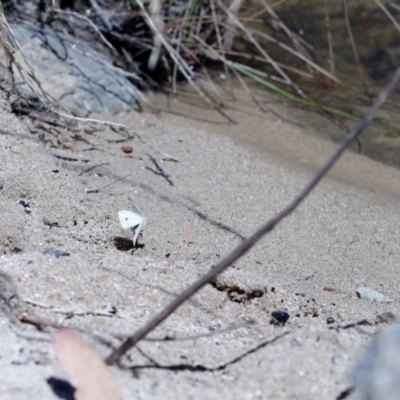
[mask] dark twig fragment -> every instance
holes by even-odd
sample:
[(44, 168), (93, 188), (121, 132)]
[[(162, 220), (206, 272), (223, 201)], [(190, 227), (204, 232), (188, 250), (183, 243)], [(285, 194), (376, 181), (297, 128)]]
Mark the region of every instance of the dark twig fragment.
[(105, 188), (130, 176), (134, 174), (132, 173), (130, 173), (107, 184), (100, 188), (96, 189), (88, 190), (87, 193), (97, 193), (104, 189)]
[(68, 161), (75, 162), (80, 161), (76, 158), (67, 157), (59, 155), (54, 155), (54, 157), (64, 161)]
[(53, 222), (45, 218), (43, 218), (43, 222), (44, 224), (49, 226), (51, 230), (52, 227), (57, 227), (61, 228), (61, 227), (58, 222)]
[(107, 162), (99, 164), (98, 164), (86, 169), (77, 175), (80, 176), (98, 167), (105, 165), (109, 165), (109, 163)]
[[(174, 185), (170, 177), (162, 168), (154, 157), (147, 153), (148, 156), (151, 162), (153, 163), (157, 170), (159, 175), (161, 175), (171, 186), (175, 186)], [(148, 169), (149, 169), (152, 171), (149, 167)]]

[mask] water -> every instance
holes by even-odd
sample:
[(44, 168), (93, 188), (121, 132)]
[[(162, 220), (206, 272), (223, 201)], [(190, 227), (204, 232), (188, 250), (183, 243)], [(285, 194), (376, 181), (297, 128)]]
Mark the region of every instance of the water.
[[(356, 61), (345, 17), (346, 13), (343, 1), (315, 0), (288, 0), (277, 5), (274, 10), (290, 30), (298, 35), (303, 42), (302, 46), (307, 57), (340, 79), (341, 85), (336, 85), (318, 73), (313, 79), (303, 78), (286, 70), (287, 74), (303, 89), (307, 96), (321, 104), (328, 105), (356, 115), (362, 115), (383, 87), (390, 79), (395, 69), (400, 63), (400, 32), (381, 8), (372, 0), (348, 1), (347, 15), (359, 61), (359, 67)], [(385, 129), (369, 127), (360, 139), (354, 150), (383, 163), (400, 168), (400, 136), (399, 89), (379, 114), (379, 120), (389, 126)], [(310, 133), (318, 135), (321, 130), (336, 142), (340, 141), (354, 124), (353, 121), (328, 115), (322, 116), (320, 112), (305, 111), (303, 107), (293, 104), (292, 118), (299, 123), (308, 125)], [(297, 67), (306, 73), (313, 73), (299, 59), (291, 55), (283, 48), (260, 38), (260, 42), (273, 59), (283, 64)], [(265, 13), (251, 23), (252, 27), (270, 35), (285, 45), (293, 47), (293, 43), (281, 26), (273, 29), (270, 15)], [(256, 9), (253, 2), (247, 4), (243, 12), (243, 16), (255, 15)], [(392, 17), (400, 21), (400, 10), (388, 4), (386, 10), (391, 13)], [(261, 68), (277, 76), (272, 68), (260, 63), (254, 63), (255, 67)], [(245, 42), (238, 45), (241, 50), (245, 49)], [(327, 23), (327, 15), (329, 15), (329, 30)]]

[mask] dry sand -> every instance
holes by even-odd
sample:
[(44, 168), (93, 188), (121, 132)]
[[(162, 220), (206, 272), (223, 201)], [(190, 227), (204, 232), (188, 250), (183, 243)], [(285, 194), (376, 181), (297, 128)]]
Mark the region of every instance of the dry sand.
[[(243, 118), (241, 125), (212, 125), (162, 113), (122, 114), (111, 118), (128, 125), (156, 148), (179, 159), (179, 163), (164, 161), (159, 153), (136, 138), (121, 142), (123, 135), (107, 130), (76, 134), (75, 140), (68, 134), (31, 133), (25, 123), (9, 113), (5, 100), (0, 115), (2, 130), (0, 137), (1, 228), (0, 235), (0, 271), (13, 278), (20, 301), (16, 311), (23, 309), (32, 316), (97, 333), (103, 342), (90, 335), (85, 336), (104, 357), (120, 342), (114, 337), (133, 333), (183, 289), (208, 270), (253, 231), (291, 201), (335, 146), (326, 140), (306, 135), (301, 129), (269, 116)], [(399, 171), (349, 152), (304, 204), (251, 251), (150, 335), (179, 338), (212, 333), (216, 334), (189, 340), (142, 342), (123, 359), (124, 368), (111, 367), (127, 399), (335, 399), (352, 384), (350, 374), (360, 351), (371, 339), (372, 334), (386, 325), (384, 313), (399, 314), (399, 270), (400, 252)], [(13, 322), (5, 312), (0, 315), (0, 399), (57, 399), (45, 380), (51, 377), (65, 378), (49, 341), (55, 329), (41, 331), (30, 325)], [(118, 210), (129, 209), (129, 196), (151, 220), (139, 240), (140, 247), (135, 252), (118, 250), (113, 243), (114, 236), (133, 237), (119, 226)], [(389, 304), (365, 301), (356, 297), (356, 290), (363, 285), (379, 291), (395, 300)], [(285, 310), (291, 315), (285, 326), (271, 324), (271, 311)], [(174, 183), (174, 187), (156, 173), (147, 153), (155, 157)], [(41, 253), (51, 247), (71, 254), (60, 258)], [(250, 319), (256, 322), (234, 330), (217, 332)], [(104, 186), (128, 174), (133, 174), (93, 194), (86, 191)], [(192, 218), (196, 216), (190, 245), (185, 244)], [(133, 145), (133, 154), (122, 153), (121, 145)], [(371, 325), (345, 326), (366, 319)], [(78, 161), (63, 161), (54, 155), (73, 158)], [(60, 224), (50, 228), (43, 219)], [(326, 324), (329, 316), (335, 323)]]

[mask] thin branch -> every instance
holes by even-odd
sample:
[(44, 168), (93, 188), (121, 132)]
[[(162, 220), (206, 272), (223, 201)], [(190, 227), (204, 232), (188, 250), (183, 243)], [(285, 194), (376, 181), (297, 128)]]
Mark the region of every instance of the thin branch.
[(124, 176), (112, 181), (105, 185), (100, 188), (96, 189), (89, 190), (88, 189), (86, 193), (97, 193), (106, 188), (132, 175), (134, 175), (134, 173), (131, 173)]
[(195, 222), (196, 214), (193, 214), (189, 228), (188, 232), (187, 232), (185, 240), (185, 244), (188, 246), (189, 244), (194, 243), (191, 241), (192, 239), (194, 227)]
[(147, 153), (148, 156), (151, 162), (153, 163), (157, 170), (159, 175), (163, 177), (171, 186), (174, 186), (174, 184), (171, 179), (170, 175), (168, 175), (158, 163), (156, 159), (154, 157)]
[(181, 292), (176, 298), (144, 326), (137, 331), (110, 354), (105, 360), (107, 364), (112, 364), (116, 361), (131, 348), (159, 325), (175, 311), (179, 307), (203, 287), (207, 284), (211, 282), (221, 273), (251, 249), (258, 241), (295, 210), (308, 196), (326, 174), (337, 161), (351, 143), (355, 140), (372, 120), (375, 114), (387, 100), (396, 88), (400, 80), (400, 66), (391, 80), (386, 86), (363, 117), (350, 132), (335, 151), (311, 180), (293, 201), (276, 216), (269, 221), (262, 227), (229, 254), (226, 258), (186, 289)]

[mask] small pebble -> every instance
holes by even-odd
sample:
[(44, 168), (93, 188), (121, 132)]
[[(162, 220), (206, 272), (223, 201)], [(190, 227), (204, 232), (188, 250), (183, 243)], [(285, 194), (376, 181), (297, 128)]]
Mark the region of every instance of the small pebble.
[(394, 300), (380, 293), (369, 288), (363, 287), (357, 289), (356, 293), (359, 298), (364, 300), (368, 300), (386, 303), (390, 303)]
[(116, 306), (112, 305), (109, 311), (110, 313), (115, 315), (117, 314), (117, 310)]
[(64, 252), (63, 252), (57, 249), (51, 248), (47, 249), (45, 249), (42, 253), (42, 254), (47, 255), (51, 255), (57, 257), (57, 258), (63, 256), (68, 256), (71, 254)]
[(327, 324), (331, 324), (335, 322), (334, 318), (330, 317), (328, 317), (326, 321), (327, 321)]
[(133, 147), (131, 146), (122, 146), (121, 149), (123, 152), (129, 154), (127, 153), (132, 153), (133, 149)]
[(283, 311), (275, 311), (271, 313), (272, 317), (276, 319), (283, 327), (289, 318), (289, 314), (287, 312)]
[(0, 190), (4, 188), (2, 187), (4, 187), (2, 183), (0, 183)]

